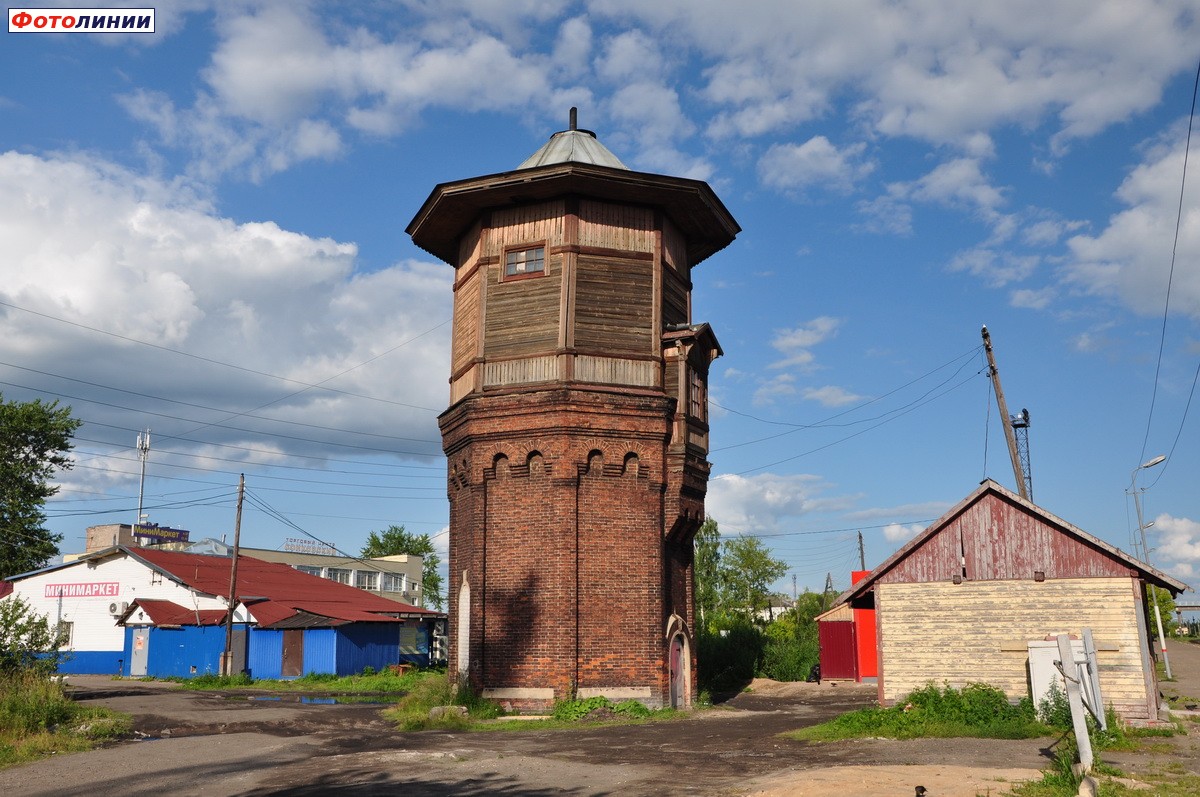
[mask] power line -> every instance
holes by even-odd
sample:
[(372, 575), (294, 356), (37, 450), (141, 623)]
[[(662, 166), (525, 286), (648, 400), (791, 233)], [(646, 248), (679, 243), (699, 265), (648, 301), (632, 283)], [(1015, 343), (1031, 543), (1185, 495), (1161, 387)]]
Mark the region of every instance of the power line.
[[(399, 449), (384, 449), (326, 440), (321, 440), (277, 433), (270, 433), (259, 430), (213, 424), (206, 424), (190, 431), (213, 426), (232, 431), (321, 445), (419, 457), (432, 455), (427, 452), (410, 451)], [(0, 384), (48, 394), (64, 399), (89, 403), (170, 420), (183, 421), (187, 423), (197, 423), (193, 419), (113, 404), (83, 397), (48, 390), (42, 391), (29, 386), (0, 380)], [(181, 436), (162, 433), (161, 438), (183, 440)], [(367, 433), (353, 432), (367, 436), (388, 437), (383, 435), (374, 435)], [(194, 441), (207, 445), (204, 441)], [(435, 441), (423, 441), (433, 443)], [(402, 438), (409, 440), (413, 438)]]
[[(1198, 62), (1189, 117), (1187, 134), (1186, 138), (1176, 222), (1165, 298), (1152, 394), (1139, 462), (1146, 460), (1146, 452), (1155, 408), (1164, 350), (1170, 302), (1182, 217), (1191, 139), (1196, 110), (1197, 95), (1200, 90), (1200, 62)], [(1169, 455), (1150, 487), (1159, 480), (1169, 467), (1171, 460)], [(1187, 410), (1190, 406), (1191, 394), (1180, 424), (1180, 433), (1187, 416)], [(1178, 432), (1171, 449), (1172, 453), (1179, 438)], [(1193, 391), (1196, 386), (1193, 380)], [(1200, 376), (1199, 369), (1196, 376)]]
[[(440, 441), (424, 438), (415, 438), (394, 436), (280, 419), (244, 412), (238, 413), (226, 408), (215, 407), (152, 394), (142, 391), (134, 391), (30, 368), (0, 361), (0, 365), (84, 385), (140, 397), (214, 412), (233, 413), (230, 417), (246, 417), (269, 422), (284, 424), (340, 433), (346, 433), (412, 442), (435, 443)], [(123, 405), (107, 404), (105, 406), (137, 412), (143, 412), (140, 408), (128, 407)], [(221, 422), (214, 422), (204, 426), (215, 425), (240, 431), (247, 430), (226, 426)], [(193, 420), (176, 416), (162, 416), (197, 423)], [(30, 390), (38, 390), (27, 386), (20, 386)], [(59, 395), (51, 391), (38, 391)]]
[[(228, 368), (301, 386), (307, 389), (320, 389), (335, 393), (369, 400), (433, 412), (440, 412), (435, 409), (333, 388), (320, 384), (312, 384), (286, 377), (195, 354), (142, 340), (37, 311), (8, 302), (0, 301), (0, 306), (6, 307), (110, 337)], [(449, 323), (448, 319), (381, 354), (363, 363), (369, 363), (407, 344), (444, 326)]]

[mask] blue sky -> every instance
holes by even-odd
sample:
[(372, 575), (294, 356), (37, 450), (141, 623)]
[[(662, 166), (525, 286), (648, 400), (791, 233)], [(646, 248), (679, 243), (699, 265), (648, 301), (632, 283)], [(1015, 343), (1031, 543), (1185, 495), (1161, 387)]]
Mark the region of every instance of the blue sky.
[(1169, 452), (1168, 462), (1140, 474), (1154, 562), (1185, 580), (1200, 581), (1199, 407), (1185, 414), (1200, 358), (1200, 193), (1195, 155), (1185, 184), (1184, 153), (1200, 45), (1198, 2), (1011, 2), (973, 9), (953, 0), (794, 2), (477, 0), (310, 4), (194, 1), (159, 6), (155, 35), (3, 34), (0, 57), (0, 390), (6, 399), (59, 398), (82, 419), (75, 460), (47, 512), (67, 551), (80, 549), (86, 525), (134, 520), (138, 492), (137, 431), (152, 429), (144, 502), (150, 520), (214, 537), (232, 533), (237, 473), (247, 474), (246, 544), (273, 548), (306, 534), (356, 552), (371, 531), (397, 522), (446, 544), (447, 506), (436, 416), (447, 404), (450, 269), (412, 245), (403, 230), (435, 183), (510, 170), (566, 124), (568, 108), (632, 169), (707, 179), (744, 228), (736, 242), (694, 271), (694, 320), (711, 322), (726, 352), (711, 374), (713, 469), (708, 508), (726, 534), (758, 534), (792, 569), (779, 587), (847, 586), (861, 529), (871, 567), (989, 477), (1015, 487), (982, 353), (979, 326), (990, 327), (1011, 411), (1029, 408), (1034, 499), (1048, 510), (1127, 551), (1137, 523), (1126, 491), (1137, 464)]

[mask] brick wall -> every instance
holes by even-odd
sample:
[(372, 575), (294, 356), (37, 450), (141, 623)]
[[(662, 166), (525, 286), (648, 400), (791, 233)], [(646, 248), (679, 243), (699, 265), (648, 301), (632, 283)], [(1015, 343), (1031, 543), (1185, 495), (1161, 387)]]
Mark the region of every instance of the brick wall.
[[(531, 708), (587, 690), (637, 697), (652, 706), (670, 702), (667, 625), (672, 614), (678, 615), (686, 633), (691, 634), (692, 576), (692, 536), (703, 513), (704, 464), (700, 493), (671, 440), (675, 401), (654, 390), (554, 387), (472, 395), (445, 412), (440, 420), (449, 465), (451, 621), (458, 617), (458, 593), (465, 572), (472, 591), (469, 680), (477, 690), (501, 690), (513, 708)], [(458, 635), (452, 628), (450, 658), (452, 674), (457, 675)]]

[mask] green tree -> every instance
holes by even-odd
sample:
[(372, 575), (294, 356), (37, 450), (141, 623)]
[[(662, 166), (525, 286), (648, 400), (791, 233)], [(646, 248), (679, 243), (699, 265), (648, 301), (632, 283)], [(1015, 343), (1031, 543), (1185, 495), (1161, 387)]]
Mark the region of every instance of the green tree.
[(1161, 618), (1164, 633), (1169, 639), (1174, 633), (1175, 629), (1178, 624), (1177, 619), (1175, 601), (1167, 590), (1160, 587), (1146, 587), (1146, 601), (1150, 614), (1151, 634), (1157, 638), (1157, 628), (1154, 617), (1156, 606)]
[(55, 672), (62, 657), (59, 648), (65, 641), (58, 629), (51, 626), (48, 617), (36, 613), (24, 598), (12, 596), (0, 601), (0, 675), (9, 675), (24, 671), (40, 674), (49, 674)]
[(720, 534), (716, 520), (707, 517), (694, 538), (695, 551), (694, 555), (695, 597), (696, 608), (702, 625), (715, 619), (719, 608)]
[(737, 537), (723, 541), (720, 568), (723, 604), (743, 608), (752, 619), (759, 610), (768, 608), (771, 584), (787, 573), (786, 563), (771, 556), (770, 551), (759, 539), (752, 537)]
[(370, 532), (366, 546), (361, 551), (360, 556), (367, 558), (372, 558), (404, 554), (421, 556), (423, 560), (421, 600), (423, 606), (430, 604), (440, 612), (444, 606), (442, 591), (442, 579), (438, 571), (440, 559), (435, 552), (429, 535), (408, 533), (403, 525), (392, 525), (382, 532)]
[(44, 501), (58, 492), (58, 486), (48, 483), (55, 471), (71, 469), (72, 463), (67, 456), (71, 448), (71, 437), (82, 421), (72, 418), (70, 407), (59, 407), (57, 401), (5, 402), (0, 393), (0, 576), (7, 577), (42, 567), (59, 552), (57, 543), (63, 538), (45, 528)]

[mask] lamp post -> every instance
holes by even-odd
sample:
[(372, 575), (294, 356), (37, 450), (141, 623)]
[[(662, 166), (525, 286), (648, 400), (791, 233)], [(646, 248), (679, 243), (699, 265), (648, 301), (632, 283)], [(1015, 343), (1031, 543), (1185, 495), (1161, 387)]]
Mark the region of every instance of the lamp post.
[[(1142, 560), (1149, 566), (1149, 550), (1146, 539), (1146, 528), (1153, 524), (1144, 524), (1139, 492), (1136, 486), (1136, 479), (1139, 471), (1159, 465), (1166, 460), (1166, 455), (1159, 455), (1132, 470), (1130, 491), (1133, 495), (1138, 523), (1138, 527), (1142, 551)], [(1167, 650), (1157, 598), (1155, 585), (1151, 584), (1150, 589), (1151, 599), (1154, 606), (1154, 614), (1165, 671), (1167, 678), (1173, 678)]]

